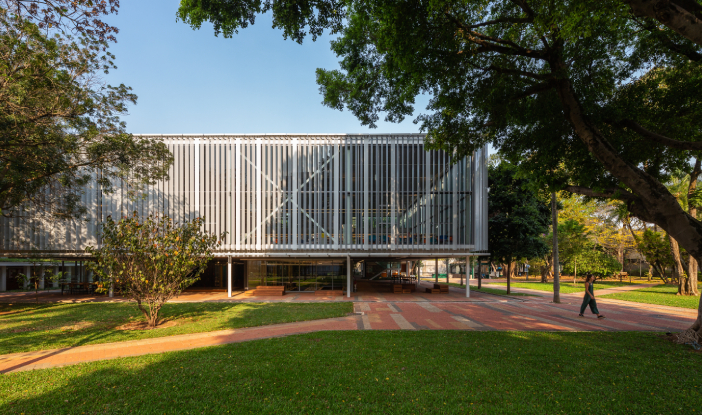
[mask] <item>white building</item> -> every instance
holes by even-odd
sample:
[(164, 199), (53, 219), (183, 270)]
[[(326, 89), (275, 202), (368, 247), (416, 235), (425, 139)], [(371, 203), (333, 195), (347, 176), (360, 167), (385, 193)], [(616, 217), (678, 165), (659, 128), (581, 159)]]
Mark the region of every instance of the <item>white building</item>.
[[(426, 151), (422, 134), (358, 135), (279, 135), (161, 135), (174, 156), (169, 179), (149, 188), (146, 199), (134, 200), (128, 197), (128, 189), (120, 186), (114, 194), (103, 194), (97, 185), (87, 187), (82, 199), (89, 209), (88, 221), (49, 222), (38, 219), (1, 219), (0, 254), (20, 257), (37, 251), (65, 261), (86, 259), (85, 246), (99, 246), (99, 223), (109, 215), (119, 218), (136, 210), (139, 214), (162, 213), (180, 221), (202, 216), (206, 219), (205, 230), (218, 234), (228, 232), (217, 257), (199, 283), (203, 287), (238, 289), (266, 285), (285, 285), (287, 290), (300, 291), (349, 287), (352, 268), (365, 275), (366, 264), (370, 262), (391, 264), (433, 258), (463, 258), (487, 251), (487, 147), (470, 157), (451, 164), (450, 154), (440, 151)], [(411, 273), (411, 266), (403, 272)]]

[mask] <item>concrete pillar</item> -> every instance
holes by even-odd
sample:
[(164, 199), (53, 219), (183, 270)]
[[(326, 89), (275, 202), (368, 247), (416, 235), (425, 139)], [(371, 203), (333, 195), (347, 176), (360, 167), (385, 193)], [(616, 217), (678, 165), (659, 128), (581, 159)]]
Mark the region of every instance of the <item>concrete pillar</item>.
[(438, 267), (438, 258), (435, 258), (435, 273), (434, 271), (435, 279), (435, 283), (438, 283), (438, 274), (439, 276)]
[(39, 276), (40, 278), (39, 283), (39, 287), (40, 289), (44, 289), (45, 287), (45, 269), (44, 265), (41, 265), (39, 268)]
[(351, 286), (352, 288), (351, 279), (351, 261), (350, 256), (347, 255), (347, 297), (350, 298), (351, 296)]
[[(31, 275), (31, 266), (25, 266), (25, 270), (24, 274), (28, 277), (32, 276)], [(26, 279), (23, 285), (23, 289), (27, 289), (29, 285), (29, 283)]]
[(7, 267), (5, 266), (0, 266), (0, 291), (7, 291)]
[(231, 256), (228, 257), (227, 270), (227, 281), (228, 297), (232, 297), (232, 260)]
[(473, 267), (473, 263), (472, 258), (467, 256), (466, 259), (466, 266), (465, 270), (466, 278), (466, 297), (469, 298), (470, 296), (470, 292), (469, 267), (472, 271)]
[(447, 274), (446, 278), (447, 278), (446, 282), (449, 283), (450, 281), (450, 258), (447, 258), (446, 261), (446, 274)]

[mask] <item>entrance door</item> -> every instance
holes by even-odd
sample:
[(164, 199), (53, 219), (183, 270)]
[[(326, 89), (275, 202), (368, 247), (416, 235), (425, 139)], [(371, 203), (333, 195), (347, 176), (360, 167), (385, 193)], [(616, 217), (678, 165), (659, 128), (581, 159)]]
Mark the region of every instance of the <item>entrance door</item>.
[(243, 290), (245, 287), (245, 263), (232, 263), (232, 290)]

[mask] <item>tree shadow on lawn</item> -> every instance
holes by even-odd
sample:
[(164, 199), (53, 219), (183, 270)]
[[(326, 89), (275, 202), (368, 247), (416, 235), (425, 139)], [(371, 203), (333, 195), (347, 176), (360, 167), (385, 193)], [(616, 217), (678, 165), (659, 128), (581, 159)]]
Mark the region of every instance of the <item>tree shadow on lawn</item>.
[(24, 312), (0, 317), (0, 354), (79, 346), (93, 344), (134, 340), (262, 325), (343, 316), (352, 305), (341, 306), (279, 303), (172, 303), (164, 305), (160, 315), (161, 320), (174, 320), (178, 324), (171, 327), (148, 330), (117, 330), (119, 326), (132, 322), (145, 320), (134, 303), (80, 303), (82, 304), (18, 305)]
[[(54, 369), (23, 372), (0, 377), (0, 413), (50, 413), (115, 412), (158, 413), (170, 412), (309, 413), (383, 412), (388, 413), (486, 412), (495, 413), (573, 413), (584, 410), (590, 413), (691, 413), (697, 410), (699, 392), (693, 387), (702, 383), (702, 372), (689, 369), (702, 363), (702, 356), (670, 343), (651, 333), (572, 333), (431, 331), (405, 332), (397, 331), (322, 332), (176, 352), (97, 362)], [(660, 384), (686, 385), (661, 392)]]

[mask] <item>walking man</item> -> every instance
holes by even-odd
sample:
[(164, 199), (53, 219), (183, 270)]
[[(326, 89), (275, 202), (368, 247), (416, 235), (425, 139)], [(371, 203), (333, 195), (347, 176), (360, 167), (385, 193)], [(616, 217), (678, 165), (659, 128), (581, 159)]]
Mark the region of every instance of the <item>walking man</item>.
[(594, 294), (594, 290), (593, 286), (594, 278), (592, 274), (588, 273), (586, 277), (585, 286), (585, 293), (581, 307), (579, 317), (584, 317), (584, 312), (588, 304), (593, 314), (596, 314), (598, 319), (606, 318), (602, 315), (601, 315), (598, 310)]

